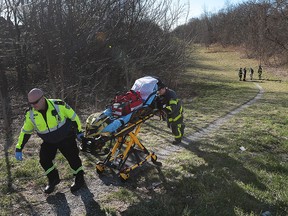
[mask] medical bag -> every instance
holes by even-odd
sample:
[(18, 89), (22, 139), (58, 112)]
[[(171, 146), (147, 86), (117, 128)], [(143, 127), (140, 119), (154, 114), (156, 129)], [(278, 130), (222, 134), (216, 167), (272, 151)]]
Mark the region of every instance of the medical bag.
[(116, 95), (113, 101), (111, 109), (112, 109), (112, 114), (115, 116), (124, 116), (132, 112), (143, 105), (143, 101), (142, 99), (139, 91), (135, 91), (131, 90), (124, 94)]

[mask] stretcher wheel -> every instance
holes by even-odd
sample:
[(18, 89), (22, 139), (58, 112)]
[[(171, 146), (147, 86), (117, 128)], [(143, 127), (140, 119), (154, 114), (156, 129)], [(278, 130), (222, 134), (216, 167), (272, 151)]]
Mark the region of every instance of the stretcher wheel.
[(153, 154), (151, 156), (151, 160), (154, 164), (157, 160), (157, 155)]
[(102, 174), (104, 170), (105, 167), (103, 162), (98, 162), (96, 165), (96, 170), (98, 174)]
[(129, 177), (129, 173), (120, 173), (119, 176), (122, 182), (125, 182)]

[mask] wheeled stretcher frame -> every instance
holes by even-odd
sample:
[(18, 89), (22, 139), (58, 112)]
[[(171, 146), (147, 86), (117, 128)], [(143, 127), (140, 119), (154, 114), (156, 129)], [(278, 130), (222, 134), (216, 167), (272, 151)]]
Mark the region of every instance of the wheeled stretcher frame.
[[(155, 164), (157, 157), (154, 152), (149, 152), (145, 147), (139, 140), (137, 136), (140, 130), (142, 123), (153, 116), (155, 114), (151, 113), (146, 116), (141, 118), (134, 123), (130, 123), (123, 129), (114, 135), (116, 142), (109, 152), (106, 158), (103, 162), (98, 162), (96, 165), (96, 170), (98, 174), (102, 174), (106, 167), (119, 171), (118, 174), (121, 180), (124, 181), (128, 179), (130, 171), (131, 171), (141, 166), (150, 159)], [(131, 153), (135, 153), (136, 149), (139, 152), (146, 154), (144, 160), (139, 161), (135, 164), (130, 166), (124, 166)]]

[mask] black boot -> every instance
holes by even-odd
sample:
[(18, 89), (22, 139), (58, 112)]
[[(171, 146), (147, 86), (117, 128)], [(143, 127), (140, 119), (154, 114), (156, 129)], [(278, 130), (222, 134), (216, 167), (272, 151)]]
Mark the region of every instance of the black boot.
[(53, 170), (48, 174), (47, 173), (48, 181), (48, 185), (45, 187), (44, 192), (48, 194), (52, 193), (54, 191), (56, 184), (57, 186), (60, 182), (59, 174), (57, 170), (55, 169)]
[(176, 138), (172, 143), (173, 145), (177, 145), (181, 143), (181, 138)]
[(85, 182), (84, 177), (84, 173), (85, 172), (81, 171), (80, 172), (76, 174), (74, 183), (72, 184), (70, 189), (72, 193), (73, 192), (74, 192), (78, 190), (83, 186), (84, 186)]

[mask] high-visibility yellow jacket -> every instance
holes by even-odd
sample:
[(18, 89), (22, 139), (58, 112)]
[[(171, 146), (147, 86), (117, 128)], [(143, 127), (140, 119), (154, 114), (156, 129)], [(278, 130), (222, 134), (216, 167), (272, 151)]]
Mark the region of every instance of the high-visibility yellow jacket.
[[(46, 99), (47, 106), (46, 116), (44, 117), (42, 113), (32, 108), (26, 112), (24, 124), (21, 130), (16, 147), (16, 150), (22, 150), (24, 146), (30, 138), (31, 134), (35, 131), (37, 132), (38, 136), (42, 138), (44, 142), (51, 143), (56, 143), (64, 139), (69, 136), (73, 135), (82, 131), (80, 119), (73, 109), (67, 104), (63, 101), (59, 99)], [(73, 127), (75, 127), (74, 132)]]

